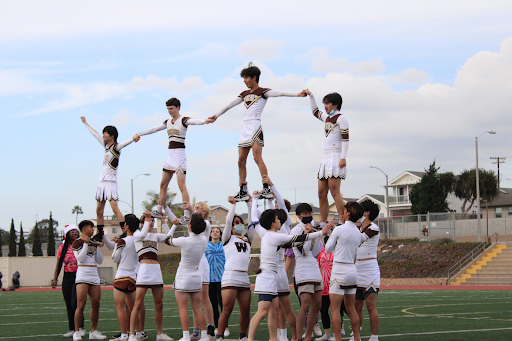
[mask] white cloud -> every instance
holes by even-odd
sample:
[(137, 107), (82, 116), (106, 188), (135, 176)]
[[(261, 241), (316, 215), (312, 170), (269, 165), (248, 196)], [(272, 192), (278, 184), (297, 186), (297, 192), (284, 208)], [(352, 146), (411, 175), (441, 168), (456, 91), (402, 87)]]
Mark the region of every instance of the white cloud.
[(122, 109), (118, 112), (118, 113), (114, 115), (112, 121), (114, 126), (124, 126), (128, 125), (128, 121), (132, 118), (132, 113), (130, 110)]
[(238, 52), (244, 56), (251, 58), (259, 59), (264, 60), (270, 60), (274, 59), (278, 57), (278, 49), (283, 48), (285, 44), (283, 41), (275, 41), (268, 39), (262, 39), (257, 38), (250, 40), (243, 43), (238, 47)]
[(368, 75), (383, 72), (385, 68), (381, 61), (377, 59), (375, 60), (352, 63), (343, 57), (339, 58), (331, 58), (329, 55), (330, 50), (327, 48), (321, 47), (311, 48), (309, 52), (299, 58), (303, 61), (309, 61), (311, 64), (311, 68), (313, 72), (323, 73), (348, 72), (355, 75)]
[(397, 74), (392, 75), (388, 77), (389, 81), (393, 83), (408, 83), (413, 84), (424, 83), (432, 79), (426, 72), (417, 70), (417, 69), (410, 67), (405, 70)]

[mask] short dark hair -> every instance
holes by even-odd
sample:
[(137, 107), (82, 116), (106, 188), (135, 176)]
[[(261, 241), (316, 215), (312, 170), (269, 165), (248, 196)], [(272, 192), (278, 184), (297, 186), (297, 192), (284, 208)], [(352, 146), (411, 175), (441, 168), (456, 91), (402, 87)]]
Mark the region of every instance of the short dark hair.
[(290, 212), (291, 208), (291, 204), (289, 200), (285, 199), (283, 199), (283, 200), (285, 204), (285, 206), (288, 212)]
[(276, 209), (277, 213), (277, 216), (280, 221), (282, 225), (287, 221), (288, 217), (288, 216), (285, 210), (281, 209)]
[(129, 229), (132, 233), (136, 231), (139, 228), (140, 222), (139, 218), (137, 217), (133, 214), (128, 214), (124, 216), (125, 220), (125, 224), (127, 224)]
[(342, 98), (340, 94), (336, 93), (330, 93), (323, 98), (323, 103), (330, 103), (334, 106), (337, 106), (337, 110), (340, 110), (342, 105)]
[(166, 106), (171, 106), (180, 107), (181, 105), (180, 101), (176, 98), (174, 97), (170, 99), (166, 102)]
[(244, 222), (244, 221), (242, 217), (240, 216), (235, 214), (233, 218), (232, 225), (232, 226), (236, 225), (234, 224), (235, 218), (239, 218), (242, 222), (243, 224)]
[(94, 227), (94, 225), (92, 221), (88, 220), (84, 220), (80, 222), (78, 227), (81, 232), (83, 228), (87, 226), (91, 226)]
[(374, 221), (377, 217), (380, 211), (380, 207), (371, 200), (370, 199), (366, 199), (360, 204), (362, 205), (365, 212), (370, 212), (368, 218), (370, 221)]
[(267, 230), (269, 230), (274, 222), (277, 215), (277, 210), (273, 209), (266, 209), (261, 215), (259, 221), (260, 225)]
[(220, 227), (213, 227), (210, 232), (209, 241), (211, 241), (212, 240), (211, 233), (213, 230), (214, 229), (218, 229), (220, 233), (220, 239), (222, 239), (222, 229), (221, 231)]
[(261, 74), (261, 72), (259, 68), (250, 62), (247, 68), (245, 68), (240, 72), (240, 76), (243, 77), (249, 77), (251, 78), (256, 77), (256, 82), (259, 83), (259, 78)]
[(298, 216), (303, 212), (312, 212), (313, 210), (311, 206), (307, 203), (300, 203), (296, 208), (296, 215)]
[(190, 227), (191, 225), (191, 231), (195, 234), (199, 234), (205, 231), (206, 227), (206, 223), (202, 216), (199, 213), (195, 212), (191, 215)]
[(102, 132), (104, 133), (106, 132), (111, 136), (113, 137), (115, 142), (117, 142), (118, 134), (117, 128), (114, 126), (109, 125), (104, 127)]
[(353, 201), (346, 204), (345, 203), (345, 208), (350, 214), (350, 221), (354, 222), (354, 223), (362, 217), (364, 213), (364, 209), (362, 205), (357, 202)]

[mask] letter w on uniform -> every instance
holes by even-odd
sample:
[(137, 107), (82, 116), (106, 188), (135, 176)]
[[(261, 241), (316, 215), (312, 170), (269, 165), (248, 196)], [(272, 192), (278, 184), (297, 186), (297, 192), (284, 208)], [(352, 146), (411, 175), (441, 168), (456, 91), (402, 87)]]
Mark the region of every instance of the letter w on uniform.
[(247, 250), (247, 246), (246, 243), (243, 243), (235, 242), (235, 245), (239, 253), (240, 252), (244, 252), (244, 254)]

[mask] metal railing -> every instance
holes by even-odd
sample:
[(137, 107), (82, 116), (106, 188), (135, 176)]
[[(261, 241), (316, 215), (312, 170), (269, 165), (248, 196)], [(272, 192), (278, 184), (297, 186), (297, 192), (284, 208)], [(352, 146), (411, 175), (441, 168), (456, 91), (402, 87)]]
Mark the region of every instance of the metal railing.
[(487, 240), (480, 243), (467, 254), (462, 258), (448, 270), (447, 279), (447, 286), (451, 280), (469, 264), (478, 257), (484, 252), (492, 245), (490, 236)]

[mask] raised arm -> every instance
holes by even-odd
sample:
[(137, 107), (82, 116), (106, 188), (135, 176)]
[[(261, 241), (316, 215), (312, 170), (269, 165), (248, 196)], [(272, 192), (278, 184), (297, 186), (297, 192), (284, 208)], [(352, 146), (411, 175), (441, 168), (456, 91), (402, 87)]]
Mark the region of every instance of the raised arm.
[(102, 256), (101, 248), (99, 247), (97, 247), (96, 254), (96, 263), (98, 264), (102, 264), (104, 259), (103, 254)]
[(232, 224), (234, 217), (236, 207), (236, 203), (232, 204), (230, 208), (226, 217), (226, 222), (225, 227), (222, 234), (222, 242), (224, 246), (230, 239), (231, 237)]
[(219, 111), (218, 113), (211, 117), (210, 118), (216, 117), (215, 118), (215, 119), (219, 117), (229, 110), (230, 109), (237, 105), (241, 104), (243, 101), (242, 97), (238, 97), (230, 103)]
[(312, 111), (314, 116), (320, 120), (324, 122), (325, 122), (328, 116), (328, 115), (319, 110), (315, 99), (313, 94), (310, 92), (309, 92), (311, 108)]
[(265, 91), (264, 96), (268, 98), (271, 97), (299, 97), (301, 94), (302, 93), (284, 91), (274, 90), (270, 90), (266, 92)]
[(303, 243), (308, 240), (314, 239), (323, 235), (323, 231), (316, 231), (318, 232), (308, 233), (310, 234), (292, 235), (280, 234), (276, 233), (269, 241), (270, 244), (278, 246), (288, 247), (288, 248), (293, 246), (293, 244), (299, 243)]
[[(287, 222), (288, 226), (292, 224), (292, 220), (286, 207), (284, 200), (282, 196), (275, 185), (271, 186), (271, 189), (274, 194), (278, 205), (280, 209), (283, 209), (287, 214), (287, 219), (286, 224)], [(288, 233), (290, 232), (289, 230)]]
[(167, 128), (166, 122), (163, 123), (154, 127), (148, 129), (144, 131), (137, 134), (137, 135), (142, 136), (147, 135), (163, 130)]
[(122, 253), (125, 247), (125, 243), (124, 239), (120, 238), (117, 243), (115, 250), (113, 252), (111, 257), (112, 257), (114, 263), (118, 263), (120, 261)]
[(146, 236), (148, 232), (150, 224), (150, 222), (146, 220), (144, 223), (143, 228), (139, 231), (135, 231), (133, 234), (134, 240), (138, 241), (142, 241)]
[(104, 148), (105, 144), (101, 136), (87, 123), (85, 117), (82, 116), (81, 119), (84, 124), (89, 131)]
[(118, 143), (115, 148), (117, 151), (121, 151), (120, 150), (133, 142), (133, 139), (131, 139), (122, 143)]
[(325, 246), (325, 252), (328, 254), (332, 253), (336, 245), (338, 239), (340, 235), (341, 229), (339, 228), (335, 228), (332, 232)]
[(262, 213), (262, 211), (258, 209), (257, 204), (258, 204), (258, 200), (260, 196), (260, 193), (258, 192), (254, 192), (252, 195), (252, 199), (251, 216), (251, 220), (254, 221), (259, 221), (259, 219)]

